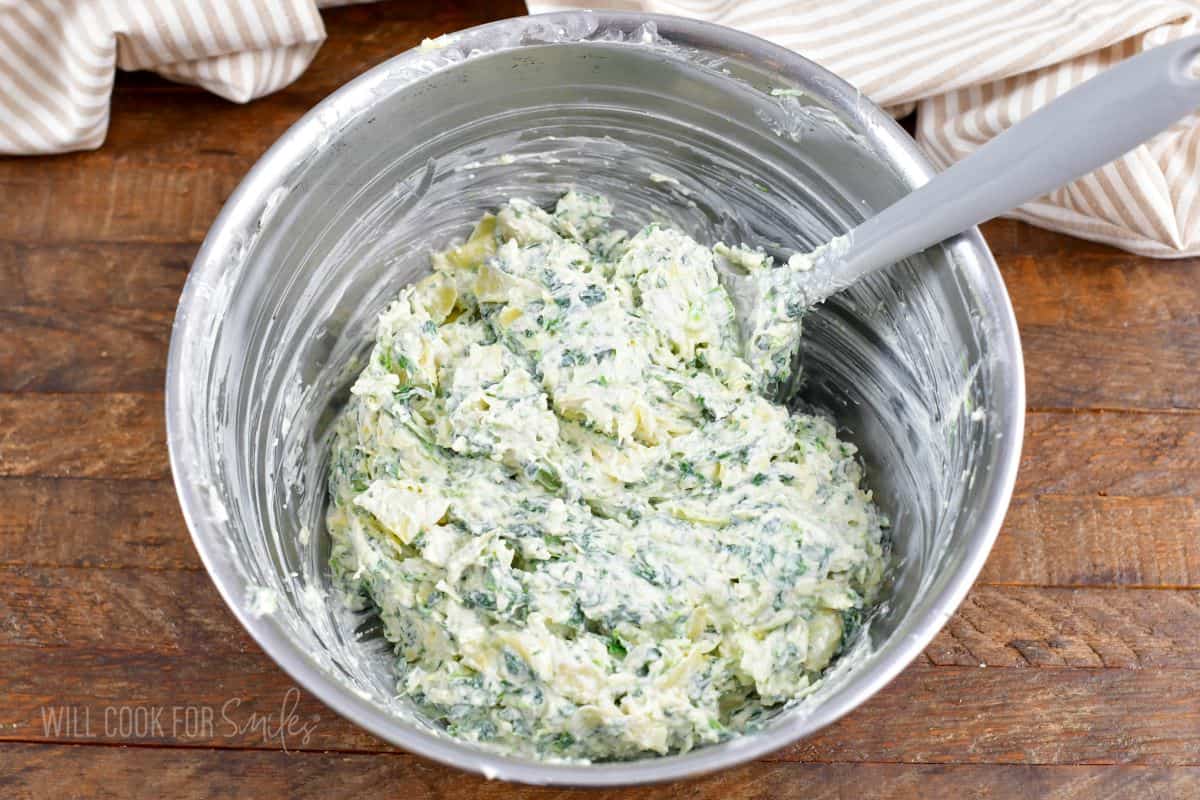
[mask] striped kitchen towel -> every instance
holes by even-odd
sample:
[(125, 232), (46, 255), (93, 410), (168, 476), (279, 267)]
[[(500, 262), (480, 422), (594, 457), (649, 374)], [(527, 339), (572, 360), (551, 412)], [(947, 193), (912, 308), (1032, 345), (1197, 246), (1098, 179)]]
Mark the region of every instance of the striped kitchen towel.
[[(945, 168), (1043, 104), (1119, 60), (1196, 31), (1200, 24), (1200, 0), (673, 0), (594, 0), (585, 4), (559, 0), (527, 0), (531, 13), (582, 7), (648, 11), (704, 19), (747, 31), (793, 50), (835, 72), (897, 115), (916, 108), (917, 141), (936, 164)], [(1200, 255), (1200, 115), (1194, 114), (1118, 160), (1065, 187), (1020, 208), (1009, 215), (1046, 228), (1110, 244), (1144, 255), (1167, 258)]]
[(115, 68), (153, 70), (172, 80), (198, 85), (233, 101), (244, 102), (287, 85), (305, 70), (325, 37), (324, 28), (314, 0), (0, 0), (0, 154), (47, 154), (100, 147), (106, 135)]
[[(1200, 0), (673, 0), (593, 0), (582, 5), (562, 0), (527, 0), (532, 12), (559, 10), (579, 6), (651, 11), (702, 18), (743, 29), (791, 48), (846, 78), (877, 102), (898, 114), (917, 108), (917, 140), (936, 163), (945, 167), (1044, 103), (1117, 61), (1200, 28)], [(317, 6), (340, 5), (349, 0), (0, 0), (0, 154), (45, 154), (100, 147), (105, 137), (115, 68), (153, 70), (173, 80), (199, 85), (241, 103), (287, 85), (305, 70), (325, 36)], [(1200, 254), (1200, 116), (1193, 115), (1124, 157), (1061, 190), (1019, 208), (1012, 217), (1159, 258)]]

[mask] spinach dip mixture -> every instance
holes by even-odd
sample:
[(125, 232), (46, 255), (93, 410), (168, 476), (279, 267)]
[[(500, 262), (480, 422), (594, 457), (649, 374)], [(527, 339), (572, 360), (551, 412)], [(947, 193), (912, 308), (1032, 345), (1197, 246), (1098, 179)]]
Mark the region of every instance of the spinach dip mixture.
[(519, 199), (484, 217), (466, 243), (433, 256), (433, 274), (404, 290), (379, 318), (376, 343), (335, 430), (328, 515), (334, 578), (353, 608), (376, 608), (395, 650), (399, 693), (452, 735), (504, 752), (547, 759), (610, 760), (684, 751), (752, 729), (768, 709), (809, 694), (876, 594), (884, 568), (883, 519), (863, 487), (853, 445), (840, 441), (828, 420), (790, 412), (764, 395), (786, 378), (798, 322), (760, 319), (747, 339), (757, 358), (744, 358), (730, 299), (718, 280), (719, 258), (751, 271), (772, 269), (769, 257), (742, 247), (707, 248), (676, 230), (652, 224), (632, 236), (609, 228), (611, 206), (604, 198), (571, 192), (550, 212)]

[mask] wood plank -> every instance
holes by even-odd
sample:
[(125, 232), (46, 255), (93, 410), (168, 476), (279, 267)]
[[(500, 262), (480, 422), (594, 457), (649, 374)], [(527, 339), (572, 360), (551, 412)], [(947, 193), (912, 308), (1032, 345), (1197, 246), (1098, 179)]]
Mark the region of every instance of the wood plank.
[(51, 567), (93, 567), (152, 569), (203, 569), (189, 538), (171, 480), (142, 481), (17, 478), (0, 478), (0, 564)]
[(0, 241), (0, 298), (0, 306), (25, 304), (27, 296), (24, 285), (24, 269), (18, 254), (24, 252), (28, 249), (10, 242)]
[[(1194, 692), (1195, 670), (1152, 669), (992, 668), (937, 666), (916, 663), (860, 709), (809, 739), (777, 753), (772, 760), (919, 763), (980, 763), (1200, 765), (1200, 697)], [(121, 653), (82, 647), (33, 648), (0, 646), (0, 741), (99, 741), (110, 743), (279, 749), (279, 719), (297, 720), (284, 735), (288, 749), (373, 751), (393, 749), (334, 714), (305, 693), (293, 691), (292, 681), (261, 655), (229, 653), (210, 660), (194, 654)], [(206, 729), (189, 729), (168, 724), (119, 727), (114, 724), (120, 714), (172, 720), (176, 707), (210, 708), (214, 719), (232, 721)], [(264, 731), (264, 719), (275, 721)]]
[[(1030, 412), (1026, 421), (1027, 433), (1016, 491), (1019, 495), (1200, 496), (1200, 414), (1094, 412), (1090, 413)], [(153, 392), (97, 395), (51, 394), (0, 395), (0, 476), (76, 477), (153, 479), (167, 476), (162, 396)]]
[(1200, 371), (1193, 368), (1200, 359), (1200, 260), (1155, 263), (1123, 253), (1064, 254), (1051, 259), (1030, 254), (1006, 256), (999, 261), (1014, 304), (1025, 351), (1031, 408), (1061, 407), (1200, 408)]
[[(1090, 497), (1044, 495), (1015, 497), (1001, 533), (979, 580), (983, 584), (1058, 586), (1110, 586), (1200, 588), (1200, 500), (1193, 497)], [(0, 565), (61, 566), (156, 569), (202, 569), (181, 517), (173, 485), (169, 480), (142, 481), (36, 478), (0, 478)]]
[[(1031, 408), (1079, 408), (1200, 409), (1200, 370), (1192, 369), (1200, 357), (1200, 260), (1149, 265), (1143, 260), (1122, 254), (1103, 253), (1048, 261), (1032, 256), (1014, 256), (1003, 262), (1025, 343)], [(14, 289), (0, 298), (0, 315), (13, 345), (0, 352), (0, 391), (148, 391), (160, 388), (171, 319), (195, 244), (88, 242), (47, 247), (0, 242), (0, 276)]]
[(7, 199), (6, 213), (0, 217), (0, 238), (29, 242), (94, 240), (199, 242), (213, 219), (250, 164), (234, 160), (191, 164), (148, 164), (124, 158), (108, 147), (91, 153), (66, 155), (52, 160), (38, 161), (31, 167), (14, 160), (0, 161), (0, 195)]
[(158, 392), (163, 388), (173, 312), (115, 308), (100, 311), (69, 311), (39, 306), (0, 308), (0, 327), (5, 331), (5, 347), (0, 350), (0, 392), (100, 392), (118, 390), (128, 392)]
[[(926, 650), (929, 663), (946, 666), (1053, 667), (1066, 666), (1138, 669), (1156, 667), (1200, 670), (1200, 590), (1167, 590), (1067, 589), (976, 585), (947, 627)], [(0, 580), (7, 590), (0, 598), (0, 646), (39, 648), (82, 647), (118, 652), (192, 653), (214, 662), (230, 652), (258, 652), (214, 590), (206, 573), (196, 570), (100, 570), (60, 567), (0, 566)]]
[[(1200, 409), (1200, 370), (1195, 369), (1200, 360), (1200, 325), (1139, 324), (1115, 319), (1111, 325), (1080, 328), (1020, 323), (1022, 342), (1025, 349), (1029, 407), (1034, 409), (1101, 408), (1134, 409)], [(1195, 275), (1200, 286), (1200, 269)], [(1023, 296), (1014, 292), (1014, 300)]]
[[(1200, 415), (1033, 413), (1028, 416), (1028, 432), (1015, 503), (983, 578), (986, 582), (1061, 585), (1196, 586), (1200, 569), (1196, 532), (1200, 530), (1198, 450)], [(163, 439), (162, 399), (154, 394), (121, 395), (0, 395), (0, 475), (44, 479), (56, 476), (163, 481), (168, 475)], [(127, 523), (112, 505), (84, 509), (95, 489), (73, 489), (61, 507), (83, 515), (72, 539), (82, 543), (93, 527), (99, 538), (78, 552), (105, 552), (110, 566), (137, 566), (142, 556), (106, 547), (102, 532), (122, 529)], [(19, 492), (21, 499), (0, 509), (3, 530), (15, 536), (26, 530), (35, 538), (60, 518), (38, 523), (39, 510), (57, 505), (58, 484), (49, 479), (27, 484)], [(43, 538), (38, 544), (12, 540), (9, 553), (29, 552), (34, 563), (60, 564), (58, 544)], [(178, 517), (168, 483), (136, 507), (160, 520)], [(156, 566), (178, 566), (188, 552), (182, 525), (169, 534), (164, 522), (153, 531), (176, 542)], [(103, 563), (94, 556), (82, 555), (83, 563)], [(141, 535), (135, 525), (127, 533), (135, 538)]]
[[(978, 586), (925, 656), (864, 709), (782, 758), (811, 760), (1023, 762), (1076, 763), (1111, 760), (1156, 764), (1200, 763), (1200, 698), (1192, 689), (1200, 662), (1200, 592), (1087, 590)], [(99, 733), (106, 707), (132, 703), (152, 708), (191, 705), (219, 709), (234, 697), (239, 721), (276, 712), (289, 696), (303, 719), (319, 716), (321, 724), (299, 748), (388, 749), (332, 714), (307, 694), (289, 695), (291, 681), (248, 639), (200, 572), (10, 568), (0, 571), (6, 590), (0, 601), (0, 705), (0, 739), (69, 741), (85, 735), (62, 721), (67, 706), (91, 719), (89, 734), (111, 742), (266, 747), (259, 729), (212, 731), (207, 735), (147, 728), (144, 735)], [(932, 736), (914, 734), (914, 708)], [(57, 729), (43, 727), (49, 719), (62, 723)]]
[[(174, 653), (101, 650), (83, 646), (55, 647), (0, 646), (0, 741), (45, 741), (256, 748), (369, 751), (394, 750), (297, 688), (292, 680), (255, 647), (243, 652), (223, 651), (208, 659), (198, 652)], [(188, 719), (212, 719), (209, 725), (186, 725)]]
[(1200, 591), (1072, 589), (1048, 589), (1036, 587), (976, 586), (925, 652), (932, 664), (988, 667), (1173, 668), (1200, 669)]
[(0, 242), (0, 272), (13, 291), (0, 293), (0, 324), (6, 332), (6, 346), (0, 349), (0, 391), (77, 392), (116, 391), (162, 391), (167, 349), (175, 308), (195, 247), (188, 245), (90, 244), (43, 246)]
[(836, 760), (941, 763), (1025, 763), (1029, 764), (1124, 763), (1193, 765), (1200, 762), (1200, 698), (1193, 689), (1194, 671), (1085, 669), (1023, 669), (913, 666), (858, 710), (810, 739), (777, 754), (781, 760)]
[(1031, 253), (1015, 253), (1001, 258), (1000, 267), (1013, 295), (1014, 309), (1019, 319), (1027, 325), (1078, 330), (1096, 326), (1103, 330), (1120, 331), (1134, 329), (1138, 326), (1163, 326), (1194, 334), (1200, 314), (1195, 302), (1200, 296), (1197, 278), (1200, 273), (1200, 259), (1152, 260), (1105, 248), (1102, 252), (1093, 253), (1068, 250), (1058, 257), (1047, 259)]
[(1097, 495), (1102, 496), (1200, 496), (1200, 414), (1122, 413), (1113, 412), (1055, 413), (1031, 412), (1026, 415), (1026, 435), (1016, 489), (1017, 494)]
[(133, 479), (161, 479), (169, 476), (162, 393), (89, 395), (77, 394), (0, 394), (0, 476), (27, 477), (95, 477)]
[(0, 284), (6, 288), (0, 295), (0, 309), (28, 306), (41, 306), (67, 312), (132, 309), (173, 313), (198, 246), (189, 244), (90, 243), (29, 245), (17, 242), (0, 242)]
[(348, 796), (359, 798), (393, 798), (401, 785), (408, 800), (498, 800), (502, 798), (619, 800), (623, 798), (673, 800), (682, 794), (694, 800), (741, 800), (794, 797), (810, 800), (900, 800), (929, 797), (1074, 800), (1186, 797), (1200, 792), (1200, 767), (1169, 769), (1131, 766), (954, 766), (883, 764), (816, 764), (754, 763), (689, 782), (627, 789), (577, 790), (520, 786), (492, 781), (406, 755), (290, 753), (188, 749), (131, 749), (106, 747), (9, 744), (0, 747), (0, 784), (10, 789), (10, 796), (37, 795), (61, 797), (126, 798), (124, 787), (139, 784), (152, 773), (157, 793), (183, 800), (238, 796), (317, 798)]
[(0, 568), (5, 592), (0, 597), (0, 618), (6, 621), (0, 632), (0, 646), (39, 648), (88, 648), (114, 653), (198, 654), (210, 662), (217, 662), (232, 653), (250, 653), (261, 657), (261, 652), (225, 606), (205, 572), (194, 570), (103, 570), (17, 566)]
[(979, 579), (981, 583), (1028, 584), (1055, 586), (1167, 586), (1200, 588), (1200, 500), (1194, 496), (1120, 497), (1045, 495), (1017, 496), (1010, 507), (1005, 523)]
[(0, 294), (0, 324), (5, 330), (7, 347), (0, 349), (0, 391), (77, 392), (116, 391), (161, 391), (167, 360), (167, 347), (176, 306), (195, 247), (191, 245), (153, 245), (90, 243), (73, 246), (34, 246), (0, 241), (0, 276), (12, 290)]

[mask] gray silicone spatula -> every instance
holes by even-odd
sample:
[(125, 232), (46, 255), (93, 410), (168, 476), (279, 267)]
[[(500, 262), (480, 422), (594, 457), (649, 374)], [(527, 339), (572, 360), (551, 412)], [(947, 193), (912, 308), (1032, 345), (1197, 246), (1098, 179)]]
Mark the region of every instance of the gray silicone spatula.
[(1200, 52), (1200, 35), (1194, 35), (1147, 51), (1111, 68), (1054, 100), (908, 195), (798, 263), (811, 263), (810, 269), (795, 272), (795, 296), (807, 305), (815, 304), (868, 275), (980, 223), (1045, 194), (1116, 159), (1200, 106), (1200, 80), (1193, 61)]

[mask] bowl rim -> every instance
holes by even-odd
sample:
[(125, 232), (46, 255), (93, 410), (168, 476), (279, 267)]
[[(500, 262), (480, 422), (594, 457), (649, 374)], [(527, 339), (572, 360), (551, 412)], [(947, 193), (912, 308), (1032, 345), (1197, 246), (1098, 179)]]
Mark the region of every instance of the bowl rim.
[[(289, 676), (340, 715), (387, 742), (427, 758), (485, 776), (530, 784), (597, 787), (652, 783), (699, 776), (750, 761), (815, 733), (864, 703), (919, 655), (958, 607), (980, 571), (999, 532), (1013, 492), (1023, 437), (1025, 398), (1023, 359), (1015, 317), (1001, 274), (977, 227), (944, 243), (957, 264), (974, 264), (969, 276), (971, 287), (994, 302), (998, 320), (998, 350), (1009, 357), (1008, 406), (994, 424), (1003, 433), (990, 491), (981, 502), (978, 522), (959, 567), (930, 598), (930, 613), (912, 623), (885, 658), (868, 667), (865, 680), (765, 735), (734, 739), (681, 754), (633, 761), (582, 765), (546, 762), (497, 754), (454, 739), (425, 732), (391, 714), (334, 680), (267, 615), (254, 615), (246, 599), (247, 581), (228, 561), (223, 523), (213, 519), (205, 476), (191, 454), (197, 450), (184, 399), (192, 388), (182, 368), (186, 340), (195, 335), (196, 310), (205, 306), (208, 282), (219, 273), (229, 250), (262, 212), (262, 199), (281, 184), (296, 162), (329, 129), (321, 115), (336, 106), (361, 104), (379, 81), (429, 54), (414, 47), (370, 69), (331, 93), (290, 127), (254, 165), (222, 207), (195, 258), (177, 307), (168, 353), (165, 404), (168, 449), (175, 487), (191, 538), (219, 594), (246, 631)], [(822, 86), (821, 102), (857, 124), (879, 154), (911, 189), (925, 183), (935, 172), (912, 138), (889, 116), (842, 79), (793, 51), (731, 28), (678, 16), (624, 12), (574, 11), (516, 17), (482, 24), (450, 35), (456, 38), (530, 26), (583, 21), (601, 27), (629, 30), (650, 22), (667, 42), (676, 36), (739, 52), (757, 63), (771, 62), (779, 72), (803, 75)], [(525, 47), (516, 39), (489, 52)], [(409, 86), (424, 75), (412, 75), (404, 83)]]

